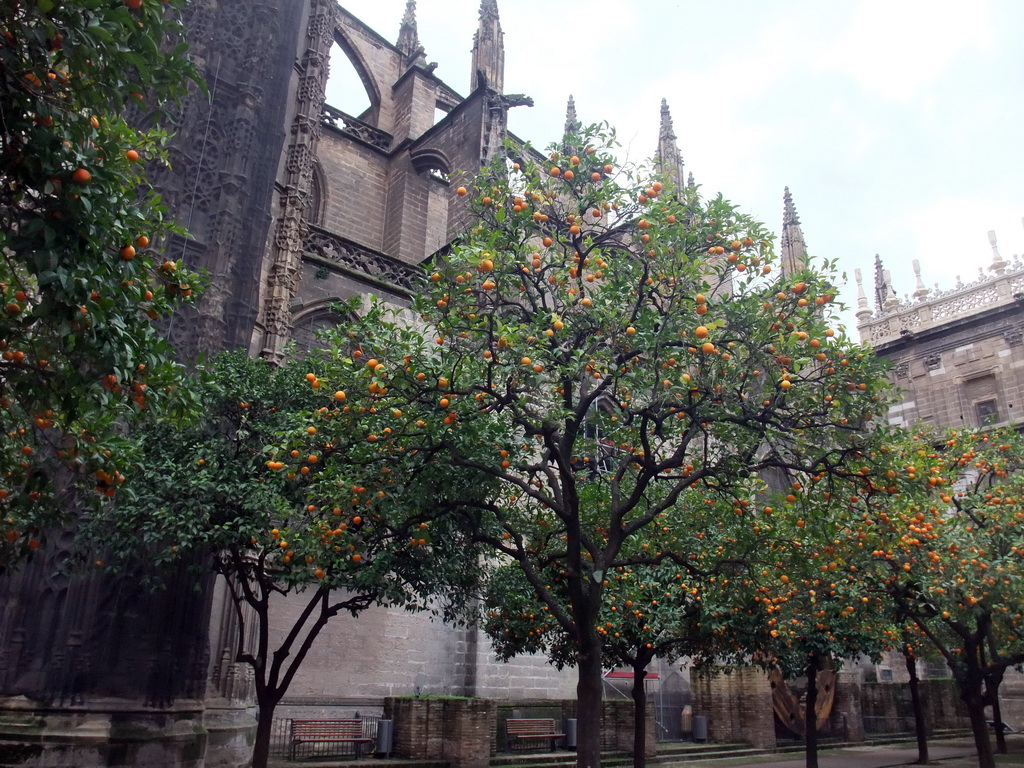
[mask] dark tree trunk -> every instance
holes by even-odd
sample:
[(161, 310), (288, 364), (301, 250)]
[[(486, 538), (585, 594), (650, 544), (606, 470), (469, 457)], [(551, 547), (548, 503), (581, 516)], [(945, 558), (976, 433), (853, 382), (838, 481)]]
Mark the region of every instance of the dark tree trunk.
[(645, 768), (646, 760), (646, 697), (645, 682), (647, 662), (638, 661), (633, 667), (633, 684), (631, 693), (634, 705), (634, 728), (633, 751), (633, 768)]
[(986, 681), (986, 687), (987, 695), (992, 707), (992, 720), (994, 725), (996, 744), (996, 752), (1000, 754), (1007, 754), (1007, 748), (1003, 720), (1001, 716), (1001, 708), (998, 693), (998, 689), (1002, 676), (1001, 674), (993, 674), (988, 677)]
[(579, 654), (577, 697), (577, 768), (600, 768), (602, 689), (601, 641), (592, 628), (581, 630)]
[(909, 677), (909, 687), (915, 724), (915, 728), (918, 750), (918, 764), (925, 765), (929, 762), (927, 731), (917, 672), (916, 660), (911, 654), (904, 652), (906, 667)]
[(267, 768), (268, 765), (274, 713), (276, 708), (277, 700), (272, 701), (265, 691), (262, 695), (258, 692), (257, 696), (258, 702), (258, 720), (252, 758), (252, 768)]
[(961, 695), (967, 707), (978, 759), (978, 768), (995, 768), (994, 756), (992, 751), (985, 714), (985, 702), (982, 690), (982, 682), (980, 673), (974, 674), (969, 672), (958, 680), (961, 687)]
[(807, 665), (807, 690), (805, 702), (806, 764), (806, 768), (818, 768), (818, 757), (817, 718), (816, 713), (818, 657), (812, 654)]

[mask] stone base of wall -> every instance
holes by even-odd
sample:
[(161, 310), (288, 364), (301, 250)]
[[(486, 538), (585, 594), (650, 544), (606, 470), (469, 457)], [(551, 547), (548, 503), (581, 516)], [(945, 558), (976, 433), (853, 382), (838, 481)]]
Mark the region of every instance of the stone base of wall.
[(203, 768), (207, 744), (207, 731), (203, 721), (203, 707), (201, 702), (182, 700), (167, 708), (149, 708), (124, 700), (97, 700), (85, 705), (68, 705), (58, 709), (43, 707), (22, 697), (0, 698), (0, 768)]
[(393, 754), (399, 757), (450, 761), (452, 768), (486, 768), (489, 764), (496, 733), (496, 702), (483, 699), (428, 699), (387, 697), (384, 706), (384, 717), (394, 722)]
[(830, 719), (831, 733), (841, 734), (846, 741), (855, 742), (865, 741), (865, 733), (861, 703), (862, 691), (863, 670), (855, 668), (853, 669), (842, 669), (837, 673), (835, 697)]
[(693, 707), (694, 717), (705, 715), (708, 719), (708, 739), (713, 742), (745, 742), (759, 748), (770, 749), (776, 747), (775, 724), (770, 685), (767, 676), (761, 669), (748, 667), (734, 668), (724, 668), (714, 667), (691, 672), (691, 688), (694, 700)]
[(235, 768), (248, 765), (252, 757), (256, 728), (256, 709), (228, 702), (208, 702), (202, 719), (207, 732), (207, 743), (204, 768)]
[[(634, 755), (634, 720), (635, 706), (633, 700), (607, 700), (603, 702), (602, 719), (602, 748), (623, 751)], [(655, 757), (657, 752), (654, 705), (648, 701), (646, 706), (645, 731), (645, 748), (644, 753), (646, 757)]]

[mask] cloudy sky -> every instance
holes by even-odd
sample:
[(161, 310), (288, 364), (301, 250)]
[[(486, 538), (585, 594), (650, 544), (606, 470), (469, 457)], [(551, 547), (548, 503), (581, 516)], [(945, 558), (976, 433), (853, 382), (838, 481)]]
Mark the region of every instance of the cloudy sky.
[[(567, 96), (573, 94), (581, 122), (610, 121), (632, 160), (648, 157), (656, 150), (660, 100), (667, 98), (686, 167), (708, 193), (721, 193), (779, 231), (784, 186), (790, 186), (812, 256), (837, 260), (850, 279), (841, 296), (854, 305), (853, 270), (859, 266), (870, 284), (875, 253), (880, 254), (900, 295), (914, 291), (913, 259), (920, 259), (925, 285), (953, 288), (958, 275), (968, 282), (993, 260), (986, 232), (995, 229), (1003, 258), (1024, 253), (1024, 58), (1021, 48), (1024, 3), (1017, 0), (851, 0), (839, 3), (816, 0), (646, 0), (547, 0), (541, 2), (498, 0), (506, 48), (505, 91), (532, 95), (536, 106), (512, 110), (509, 129), (542, 148), (562, 134)], [(418, 0), (418, 35), (439, 76), (462, 95), (468, 93), (470, 52), (480, 0)], [(406, 0), (342, 0), (342, 5), (389, 40), (396, 39)], [(357, 96), (331, 96), (331, 102), (347, 111), (344, 101)]]

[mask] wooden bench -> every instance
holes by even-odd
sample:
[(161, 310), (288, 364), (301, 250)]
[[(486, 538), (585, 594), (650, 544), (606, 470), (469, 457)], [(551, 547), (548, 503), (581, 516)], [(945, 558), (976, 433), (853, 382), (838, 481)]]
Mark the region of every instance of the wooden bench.
[(555, 749), (555, 739), (564, 738), (566, 734), (555, 732), (555, 722), (553, 718), (518, 718), (506, 720), (505, 726), (507, 751), (511, 751), (519, 740), (538, 739), (545, 739), (549, 741), (551, 752)]
[(1004, 722), (997, 722), (990, 720), (986, 720), (987, 724), (995, 731), (998, 733), (1017, 733), (1018, 731), (1008, 724)]
[(373, 739), (363, 735), (363, 721), (358, 719), (339, 719), (335, 720), (292, 720), (290, 730), (290, 759), (294, 760), (296, 747), (304, 743), (351, 743), (355, 745), (355, 755), (357, 759), (361, 757), (362, 745), (373, 743)]

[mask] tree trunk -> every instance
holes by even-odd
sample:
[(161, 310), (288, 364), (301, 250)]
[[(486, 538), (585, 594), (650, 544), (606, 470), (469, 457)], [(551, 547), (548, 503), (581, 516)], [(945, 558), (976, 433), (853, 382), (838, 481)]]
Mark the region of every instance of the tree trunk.
[(638, 663), (633, 667), (633, 677), (632, 696), (634, 709), (633, 768), (645, 768), (646, 760), (646, 692), (645, 688), (646, 662), (642, 665)]
[(267, 768), (269, 757), (274, 712), (276, 708), (276, 701), (270, 701), (268, 697), (258, 695), (258, 719), (252, 759), (252, 768)]
[(995, 768), (994, 756), (992, 751), (984, 709), (985, 705), (984, 697), (982, 693), (982, 681), (979, 675), (968, 674), (961, 678), (961, 696), (965, 702), (968, 710), (971, 728), (978, 758), (978, 768)]
[(577, 768), (600, 768), (601, 753), (602, 677), (601, 650), (601, 642), (593, 628), (580, 632), (580, 639), (577, 696)]
[(999, 678), (994, 680), (990, 675), (986, 683), (987, 692), (992, 708), (992, 719), (994, 726), (996, 741), (996, 752), (1000, 754), (1007, 754), (1007, 747), (998, 693)]
[(817, 745), (818, 747), (816, 706), (817, 696), (817, 679), (818, 661), (817, 656), (812, 654), (807, 665), (807, 691), (805, 699), (805, 726), (806, 748), (806, 768), (818, 768)]
[(911, 654), (904, 652), (906, 667), (909, 677), (909, 687), (915, 724), (915, 730), (919, 755), (917, 763), (925, 766), (929, 761), (927, 731), (917, 672), (916, 661)]

